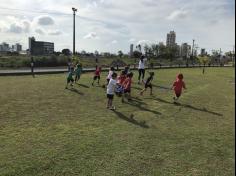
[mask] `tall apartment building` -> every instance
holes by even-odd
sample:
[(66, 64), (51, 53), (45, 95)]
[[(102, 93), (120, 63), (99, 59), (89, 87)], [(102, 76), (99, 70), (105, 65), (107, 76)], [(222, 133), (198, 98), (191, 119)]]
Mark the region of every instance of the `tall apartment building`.
[(29, 40), (29, 51), (31, 55), (48, 55), (53, 54), (54, 50), (54, 43), (41, 41), (36, 41), (34, 37), (30, 37)]
[(8, 43), (3, 42), (0, 46), (0, 50), (1, 52), (5, 52), (10, 51), (10, 48)]
[(180, 56), (182, 57), (189, 58), (191, 55), (191, 47), (192, 46), (188, 45), (188, 43), (184, 43), (181, 45), (180, 52)]
[(132, 43), (130, 46), (130, 54), (129, 52), (130, 56), (131, 58), (133, 56), (134, 46)]
[(18, 43), (14, 44), (16, 45), (12, 45), (12, 50), (16, 52), (18, 52), (22, 51), (22, 45), (21, 45)]
[(176, 43), (176, 33), (174, 31), (170, 31), (167, 35), (166, 46), (169, 47), (174, 47)]

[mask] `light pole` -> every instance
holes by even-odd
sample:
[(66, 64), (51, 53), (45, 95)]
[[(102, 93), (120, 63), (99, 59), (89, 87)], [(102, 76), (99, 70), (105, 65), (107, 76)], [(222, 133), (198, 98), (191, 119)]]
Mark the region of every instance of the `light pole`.
[(235, 46), (233, 46), (233, 67), (235, 67)]
[(193, 38), (192, 52), (192, 61), (193, 63), (194, 53), (194, 49), (195, 45), (194, 47), (195, 41)]
[(73, 55), (75, 55), (75, 14), (76, 16), (77, 9), (73, 7), (72, 9), (73, 13)]

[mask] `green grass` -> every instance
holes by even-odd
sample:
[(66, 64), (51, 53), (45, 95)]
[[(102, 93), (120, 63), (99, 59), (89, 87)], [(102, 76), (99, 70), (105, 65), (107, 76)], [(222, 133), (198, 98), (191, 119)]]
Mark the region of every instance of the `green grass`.
[[(114, 103), (118, 110), (114, 112), (106, 109), (106, 97), (104, 89), (100, 87), (91, 87), (92, 73), (82, 75), (81, 86), (76, 85), (74, 91), (65, 90), (65, 75), (51, 75), (37, 76), (34, 80), (31, 76), (9, 77), (0, 77), (0, 176), (70, 176), (74, 175), (91, 176), (175, 176), (229, 176), (234, 175), (235, 151), (235, 137), (234, 133), (235, 123), (235, 83), (234, 70), (230, 68), (208, 68), (205, 75), (202, 75), (201, 69), (185, 69), (157, 70), (154, 82), (155, 86), (154, 91), (155, 96), (150, 97), (148, 92), (141, 98), (138, 93), (142, 87), (134, 83), (132, 93), (135, 98), (133, 102), (122, 104), (119, 97), (115, 97)], [(168, 90), (178, 71), (183, 72), (188, 89), (182, 96), (180, 101), (181, 105), (173, 105), (172, 100), (172, 91)], [(133, 80), (137, 81), (137, 73)]]

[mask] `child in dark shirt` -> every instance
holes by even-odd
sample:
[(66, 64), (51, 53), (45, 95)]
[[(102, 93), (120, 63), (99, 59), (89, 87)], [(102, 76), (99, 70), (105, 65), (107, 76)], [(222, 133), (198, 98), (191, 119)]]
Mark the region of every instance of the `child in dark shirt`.
[(145, 85), (145, 87), (140, 93), (140, 95), (144, 95), (142, 94), (148, 89), (146, 88), (150, 88), (150, 95), (153, 95), (152, 90), (152, 81), (154, 76), (154, 72), (149, 72), (150, 76), (148, 77), (146, 81), (144, 81)]

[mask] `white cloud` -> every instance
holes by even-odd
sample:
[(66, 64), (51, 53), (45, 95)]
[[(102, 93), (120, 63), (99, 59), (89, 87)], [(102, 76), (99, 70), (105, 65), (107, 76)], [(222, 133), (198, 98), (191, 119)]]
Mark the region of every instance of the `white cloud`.
[(82, 38), (86, 39), (98, 39), (99, 38), (96, 32), (91, 32), (89, 33)]
[(132, 43), (136, 41), (136, 39), (135, 38), (131, 38), (131, 40), (130, 38), (128, 42)]
[(48, 33), (49, 35), (53, 35), (58, 36), (56, 35), (61, 35), (63, 33), (59, 30), (55, 30), (53, 31), (49, 31)]
[(170, 14), (167, 18), (168, 20), (172, 20), (183, 19), (187, 17), (188, 13), (187, 11), (183, 10), (176, 10)]
[(142, 45), (151, 44), (152, 42), (148, 40), (141, 40), (137, 42), (137, 45)]
[[(32, 1), (24, 0), (19, 1), (15, 0), (1, 0), (1, 7), (8, 7), (10, 3), (12, 8), (24, 10), (20, 12), (9, 10), (1, 10), (0, 15), (0, 41), (17, 40), (21, 41), (27, 45), (28, 41), (28, 36), (32, 36), (36, 34), (35, 29), (42, 29), (46, 34), (40, 36), (40, 40), (51, 41), (55, 43), (55, 49), (60, 50), (66, 45), (72, 49), (72, 44), (73, 28), (71, 7), (73, 6), (79, 9), (76, 18), (76, 45), (80, 51), (82, 49), (89, 51), (99, 50), (100, 52), (107, 51), (116, 52), (119, 50), (126, 52), (129, 50), (129, 44), (139, 42), (143, 43), (150, 41), (157, 43), (166, 40), (166, 34), (171, 30), (175, 30), (178, 44), (185, 42), (191, 43), (192, 39), (196, 39), (197, 44), (201, 47), (214, 49), (215, 48), (221, 48), (226, 51), (232, 48), (228, 45), (234, 45), (235, 41), (235, 1), (231, 0), (216, 0), (212, 1), (192, 0), (128, 0), (80, 0), (79, 2), (75, 0), (70, 1), (66, 0), (53, 0), (49, 1), (37, 0)], [(27, 12), (28, 8), (31, 11), (39, 11), (50, 12), (50, 15), (38, 16), (41, 14)], [(7, 31), (13, 31), (18, 33), (12, 33), (8, 36)], [(60, 37), (55, 37), (56, 34), (60, 34)], [(99, 39), (100, 40), (87, 40), (90, 39)], [(145, 38), (145, 42), (140, 40)], [(115, 45), (111, 45), (112, 40)]]
[(45, 31), (42, 29), (38, 28), (34, 31), (38, 34), (41, 35), (45, 35)]
[(114, 40), (110, 43), (113, 44), (117, 44), (119, 42), (116, 40)]
[(41, 16), (39, 17), (37, 23), (38, 21), (38, 25), (44, 26), (53, 25), (55, 23), (53, 18), (49, 16)]

